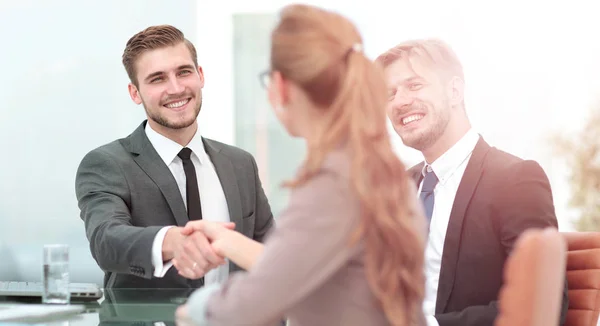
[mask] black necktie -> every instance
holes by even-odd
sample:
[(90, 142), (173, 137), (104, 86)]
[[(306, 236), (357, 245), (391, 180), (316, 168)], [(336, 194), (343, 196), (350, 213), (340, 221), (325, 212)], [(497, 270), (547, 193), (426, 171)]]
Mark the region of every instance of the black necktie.
[(188, 216), (189, 220), (202, 220), (202, 215), (200, 198), (196, 173), (194, 166), (190, 158), (192, 152), (190, 148), (184, 147), (178, 154), (182, 161), (184, 170), (186, 177), (186, 196)]
[(422, 201), (424, 206), (428, 224), (430, 224), (432, 216), (434, 205), (435, 200), (434, 195), (434, 189), (437, 183), (438, 183), (438, 179), (432, 169), (428, 166), (423, 182), (420, 197)]
[[(186, 177), (186, 196), (188, 216), (189, 220), (202, 220), (202, 215), (199, 192), (197, 178), (194, 166), (190, 158), (192, 152), (190, 148), (184, 147), (178, 154), (182, 161), (184, 170)], [(194, 281), (193, 280), (187, 281), (195, 287), (200, 287), (204, 286), (204, 276), (198, 280)]]

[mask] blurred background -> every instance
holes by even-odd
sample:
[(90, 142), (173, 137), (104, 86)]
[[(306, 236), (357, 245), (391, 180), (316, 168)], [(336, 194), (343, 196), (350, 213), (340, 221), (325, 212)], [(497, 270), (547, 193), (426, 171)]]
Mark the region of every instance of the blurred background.
[[(6, 268), (0, 268), (0, 279), (40, 279), (41, 245), (48, 243), (68, 243), (72, 249), (72, 272), (73, 281), (101, 281), (101, 274), (91, 258), (74, 191), (75, 171), (84, 155), (96, 147), (131, 133), (145, 117), (143, 107), (134, 105), (127, 92), (128, 78), (120, 61), (127, 40), (134, 34), (150, 25), (171, 24), (181, 29), (196, 46), (206, 80), (203, 105), (199, 119), (202, 136), (242, 147), (255, 155), (264, 187), (276, 216), (287, 202), (287, 194), (279, 185), (292, 175), (304, 154), (303, 143), (287, 136), (274, 118), (257, 75), (268, 68), (269, 37), (279, 9), (290, 2), (270, 0), (241, 1), (149, 0), (115, 0), (93, 1), (69, 0), (0, 0), (0, 72), (0, 108), (2, 115), (0, 134), (1, 161), (0, 178), (0, 261)], [(322, 0), (306, 2), (338, 11), (355, 21), (363, 36), (366, 54), (373, 58), (401, 41), (414, 38), (439, 37), (452, 45), (464, 65), (466, 78), (466, 107), (474, 128), (491, 144), (523, 158), (538, 160), (550, 178), (561, 231), (600, 229), (600, 24), (594, 2), (584, 0), (547, 2), (534, 0), (484, 1), (361, 1)], [(419, 153), (405, 147), (390, 127), (390, 135), (400, 158), (409, 166), (422, 160)]]

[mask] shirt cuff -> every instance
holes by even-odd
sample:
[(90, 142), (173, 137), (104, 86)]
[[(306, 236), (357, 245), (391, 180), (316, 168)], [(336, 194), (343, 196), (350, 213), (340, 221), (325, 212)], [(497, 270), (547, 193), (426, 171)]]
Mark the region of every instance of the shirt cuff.
[(427, 316), (426, 317), (426, 322), (427, 326), (439, 326), (439, 324), (437, 320), (434, 316), (430, 315), (429, 315)]
[(222, 284), (213, 283), (205, 286), (197, 290), (191, 295), (187, 301), (188, 310), (190, 318), (194, 321), (195, 325), (209, 325), (207, 315), (207, 308), (208, 302), (212, 295), (221, 289)]
[(152, 264), (154, 268), (153, 276), (158, 278), (162, 278), (173, 265), (172, 261), (164, 262), (162, 254), (162, 247), (167, 230), (175, 226), (167, 226), (162, 228), (161, 228), (155, 237), (152, 246)]

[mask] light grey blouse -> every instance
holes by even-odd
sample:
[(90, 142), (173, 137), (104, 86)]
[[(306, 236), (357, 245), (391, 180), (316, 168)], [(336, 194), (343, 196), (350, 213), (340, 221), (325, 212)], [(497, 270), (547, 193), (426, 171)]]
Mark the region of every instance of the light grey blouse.
[[(389, 325), (382, 310), (377, 305), (366, 279), (364, 264), (364, 249), (361, 241), (351, 246), (350, 239), (359, 222), (359, 200), (350, 187), (349, 174), (349, 156), (340, 150), (328, 155), (319, 173), (307, 182), (291, 192), (289, 206), (277, 220), (277, 224), (265, 242), (264, 251), (249, 271), (233, 274), (224, 285), (210, 285), (195, 291), (188, 301), (190, 315), (198, 325), (249, 326), (278, 325), (282, 319), (288, 318), (290, 326), (310, 326), (323, 325), (368, 326)], [(414, 195), (416, 190), (408, 192)]]

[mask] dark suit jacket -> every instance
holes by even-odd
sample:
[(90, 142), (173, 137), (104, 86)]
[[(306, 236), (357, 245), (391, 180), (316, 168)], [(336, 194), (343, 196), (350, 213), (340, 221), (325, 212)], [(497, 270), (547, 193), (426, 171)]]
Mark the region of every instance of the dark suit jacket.
[[(537, 162), (524, 160), (490, 146), (480, 137), (468, 163), (457, 192), (450, 217), (443, 250), (436, 305), (435, 316), (441, 326), (492, 326), (497, 314), (497, 298), (503, 282), (503, 268), (517, 238), (525, 229), (534, 228), (557, 227), (557, 223), (550, 184), (546, 175)], [(560, 325), (564, 324), (568, 303), (566, 279), (565, 281)], [(414, 180), (420, 184), (423, 162), (408, 170)]]
[[(92, 255), (99, 265), (105, 272), (104, 286), (108, 288), (197, 288), (200, 282), (184, 279), (173, 266), (163, 278), (154, 278), (151, 254), (152, 243), (158, 231), (166, 225), (184, 226), (188, 221), (186, 209), (174, 177), (149, 141), (144, 130), (145, 120), (132, 134), (91, 151), (83, 159), (76, 174), (76, 193)], [(238, 148), (203, 138), (205, 150), (213, 163), (225, 194), (231, 221), (235, 222), (236, 230), (261, 243), (274, 222), (272, 213), (258, 176), (256, 163), (252, 155)], [(230, 272), (240, 269), (231, 263)]]

